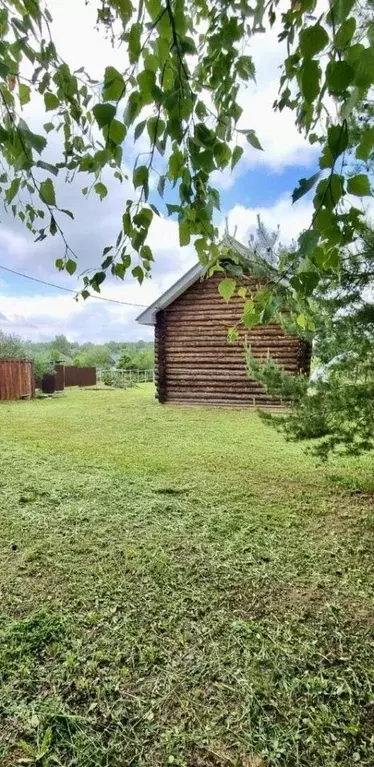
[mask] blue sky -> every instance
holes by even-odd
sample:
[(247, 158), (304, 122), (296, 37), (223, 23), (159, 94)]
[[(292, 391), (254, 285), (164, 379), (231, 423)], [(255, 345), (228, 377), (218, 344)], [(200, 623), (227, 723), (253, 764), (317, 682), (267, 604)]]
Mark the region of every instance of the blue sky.
[[(220, 190), (222, 210), (216, 221), (222, 228), (227, 215), (231, 234), (236, 229), (238, 239), (245, 243), (255, 229), (258, 212), (266, 225), (275, 229), (279, 223), (282, 241), (289, 242), (309, 223), (312, 209), (310, 200), (304, 199), (291, 207), (290, 196), (299, 179), (312, 174), (316, 163), (316, 152), (296, 130), (292, 113), (273, 114), (272, 106), (277, 94), (280, 67), (284, 52), (274, 31), (254, 37), (250, 49), (257, 67), (257, 83), (238, 94), (243, 111), (240, 127), (255, 129), (264, 149), (261, 153), (246, 144), (243, 157), (233, 174), (215, 174), (214, 182)], [(151, 331), (136, 324), (137, 309), (92, 300), (76, 303), (69, 294), (10, 275), (0, 269), (0, 328), (33, 339), (47, 339), (62, 331), (73, 340), (103, 341), (111, 338), (124, 340), (151, 336)], [(73, 249), (78, 253), (80, 270), (98, 265), (102, 248), (115, 240), (126, 198), (134, 193), (130, 183), (124, 188), (108, 179), (109, 195), (101, 204), (98, 198), (83, 199), (80, 189), (83, 183), (68, 186), (57, 179), (56, 190), (60, 206), (74, 210), (76, 221), (64, 220), (64, 230)], [(59, 49), (73, 69), (84, 64), (93, 77), (101, 79), (106, 65), (123, 66), (123, 51), (113, 50), (106, 40), (94, 30), (93, 8), (86, 7), (84, 0), (49, 0), (54, 18), (53, 33)], [(152, 279), (139, 286), (129, 279), (123, 283), (111, 281), (103, 288), (103, 293), (111, 298), (147, 305), (176, 280), (197, 259), (192, 247), (179, 248), (177, 223), (173, 220), (156, 217), (149, 236), (156, 258)], [(53, 261), (62, 255), (62, 245), (57, 237), (38, 243), (10, 216), (2, 214), (0, 225), (0, 264), (57, 284), (75, 289), (79, 282), (67, 275), (56, 271)], [(31, 103), (25, 116), (31, 126), (37, 129), (45, 120), (43, 104)], [(125, 147), (124, 157), (131, 175), (133, 148)], [(73, 28), (70, 22), (73, 8), (75, 22)]]
[(232, 188), (226, 191), (221, 191), (221, 198), (222, 206), (228, 211), (238, 202), (247, 207), (271, 207), (279, 198), (293, 190), (297, 184), (299, 179), (306, 174), (311, 175), (314, 170), (314, 162), (307, 165), (296, 165), (277, 172), (271, 169), (256, 169), (247, 171), (242, 177), (240, 177)]

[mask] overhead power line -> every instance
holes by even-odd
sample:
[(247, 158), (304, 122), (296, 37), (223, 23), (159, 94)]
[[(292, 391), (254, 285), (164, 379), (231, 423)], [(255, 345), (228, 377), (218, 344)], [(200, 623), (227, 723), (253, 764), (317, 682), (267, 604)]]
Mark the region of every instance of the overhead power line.
[[(29, 280), (34, 282), (58, 289), (67, 292), (77, 295), (78, 291), (72, 289), (33, 277), (4, 266), (0, 264), (0, 269), (1, 269), (10, 273)], [(146, 305), (124, 301), (122, 301), (98, 295), (94, 293), (95, 294), (90, 294), (90, 297), (100, 300), (122, 305), (130, 306), (140, 308), (146, 308)]]

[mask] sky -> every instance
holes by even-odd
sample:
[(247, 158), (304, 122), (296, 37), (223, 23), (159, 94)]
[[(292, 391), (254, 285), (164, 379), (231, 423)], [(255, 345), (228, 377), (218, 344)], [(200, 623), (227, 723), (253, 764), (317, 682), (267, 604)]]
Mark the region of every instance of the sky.
[[(291, 206), (291, 194), (299, 179), (311, 175), (316, 168), (317, 152), (297, 131), (290, 112), (274, 113), (271, 107), (276, 97), (284, 48), (277, 40), (277, 30), (253, 37), (250, 52), (256, 64), (256, 83), (242, 89), (238, 97), (243, 110), (239, 127), (255, 130), (264, 150), (260, 152), (247, 145), (242, 159), (233, 172), (215, 173), (213, 179), (221, 194), (221, 209), (216, 222), (223, 229), (227, 218), (229, 231), (245, 244), (256, 228), (257, 214), (270, 229), (279, 226), (283, 243), (291, 242), (311, 222), (312, 202), (306, 198)], [(126, 341), (152, 338), (152, 330), (136, 323), (140, 308), (91, 299), (76, 301), (73, 295), (14, 276), (0, 269), (0, 330), (16, 333), (30, 340), (48, 340), (63, 332), (71, 341), (100, 343), (110, 339)], [(81, 193), (82, 182), (68, 185), (58, 178), (55, 183), (59, 206), (74, 210), (75, 220), (66, 219), (62, 223), (67, 239), (79, 257), (79, 272), (99, 264), (103, 247), (116, 239), (126, 199), (133, 194), (130, 182), (121, 185), (105, 178), (109, 189), (108, 197), (101, 202), (97, 197), (84, 198)], [(124, 49), (114, 50), (107, 39), (94, 28), (94, 2), (87, 7), (84, 0), (48, 0), (53, 17), (52, 32), (58, 50), (73, 70), (83, 65), (92, 77), (101, 80), (106, 66), (112, 64), (123, 70)], [(171, 219), (155, 216), (150, 233), (150, 244), (154, 252), (155, 262), (151, 277), (140, 286), (131, 277), (123, 281), (110, 279), (103, 287), (102, 295), (113, 299), (148, 306), (198, 260), (192, 246), (179, 248), (177, 223)], [(5, 213), (0, 212), (0, 264), (7, 267), (74, 290), (78, 284), (76, 279), (56, 270), (54, 261), (63, 255), (63, 246), (57, 236), (37, 244), (21, 224)], [(46, 121), (43, 105), (34, 102), (26, 107), (25, 118), (35, 131)], [(132, 147), (124, 146), (124, 164), (131, 172), (134, 156)]]

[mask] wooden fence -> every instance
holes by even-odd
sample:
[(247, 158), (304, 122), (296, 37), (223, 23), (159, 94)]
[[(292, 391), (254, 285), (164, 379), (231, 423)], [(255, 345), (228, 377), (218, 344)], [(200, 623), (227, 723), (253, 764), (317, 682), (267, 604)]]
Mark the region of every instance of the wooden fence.
[(97, 382), (96, 375), (96, 367), (85, 367), (65, 366), (65, 387), (74, 386), (95, 386)]
[(55, 390), (58, 391), (63, 391), (65, 387), (65, 366), (62, 364), (56, 363), (55, 366), (55, 374), (56, 378), (55, 383)]
[(24, 398), (30, 398), (34, 396), (34, 384), (33, 365), (31, 361), (27, 359), (0, 359), (0, 400), (12, 400)]

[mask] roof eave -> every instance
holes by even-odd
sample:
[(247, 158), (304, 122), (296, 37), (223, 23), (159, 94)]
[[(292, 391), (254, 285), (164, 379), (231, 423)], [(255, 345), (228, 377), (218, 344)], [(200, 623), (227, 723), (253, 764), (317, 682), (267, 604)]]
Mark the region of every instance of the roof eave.
[[(166, 308), (192, 285), (205, 274), (205, 268), (198, 262), (184, 275), (162, 295), (135, 319), (141, 324), (152, 326), (156, 324), (156, 316), (159, 311)], [(243, 245), (228, 234), (226, 233), (223, 238), (221, 245), (237, 250), (242, 257), (251, 257), (253, 261), (253, 254), (248, 247)], [(268, 263), (267, 268), (276, 275), (276, 271)]]
[(188, 289), (192, 285), (203, 276), (205, 270), (201, 263), (197, 263), (184, 275), (142, 313), (135, 319), (140, 324), (152, 326), (156, 324), (156, 316), (159, 311), (166, 308), (168, 306)]

